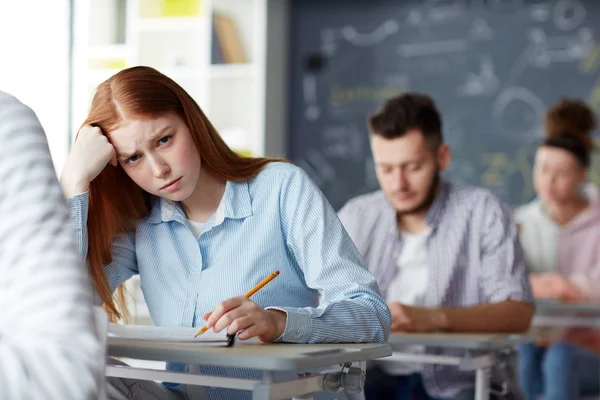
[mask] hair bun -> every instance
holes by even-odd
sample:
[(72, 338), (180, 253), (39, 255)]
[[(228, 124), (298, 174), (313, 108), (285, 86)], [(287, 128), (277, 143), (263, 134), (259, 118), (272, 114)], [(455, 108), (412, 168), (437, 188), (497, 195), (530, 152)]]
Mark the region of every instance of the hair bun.
[(546, 133), (549, 138), (568, 135), (575, 137), (583, 143), (588, 150), (594, 149), (594, 142), (592, 136), (593, 131), (596, 129), (597, 123), (596, 117), (593, 110), (582, 100), (565, 97), (557, 103), (549, 108), (546, 113), (545, 124)]

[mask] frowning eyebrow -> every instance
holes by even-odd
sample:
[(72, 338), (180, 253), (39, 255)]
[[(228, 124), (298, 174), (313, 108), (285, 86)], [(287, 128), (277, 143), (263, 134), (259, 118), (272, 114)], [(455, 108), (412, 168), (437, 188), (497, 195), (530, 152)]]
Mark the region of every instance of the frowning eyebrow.
[[(155, 141), (158, 139), (162, 138), (162, 137), (165, 133), (171, 129), (171, 126), (167, 126), (154, 133), (150, 134), (150, 135), (146, 141), (150, 143)], [(137, 150), (133, 150), (135, 151), (124, 153), (118, 153), (117, 156), (120, 159), (126, 159), (130, 158), (135, 155), (140, 151)]]

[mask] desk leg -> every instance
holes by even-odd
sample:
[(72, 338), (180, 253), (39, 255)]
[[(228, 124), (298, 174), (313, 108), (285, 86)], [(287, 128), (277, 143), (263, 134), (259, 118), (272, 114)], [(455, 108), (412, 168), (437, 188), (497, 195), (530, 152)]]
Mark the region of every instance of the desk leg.
[(253, 392), (252, 400), (278, 400), (291, 398), (304, 400), (313, 398), (313, 393), (317, 393), (323, 391), (324, 387), (324, 374), (299, 374), (296, 379), (289, 380), (285, 380), (278, 382), (270, 381), (272, 382), (262, 381), (254, 385), (252, 390)]
[(269, 400), (271, 396), (270, 397), (271, 391), (271, 385), (268, 383), (265, 383), (257, 385), (254, 387), (252, 395), (252, 400)]
[(476, 379), (475, 396), (475, 400), (489, 400), (490, 394), (490, 375), (491, 371), (490, 368), (480, 368), (476, 370)]
[(361, 361), (360, 360), (359, 365), (364, 375), (365, 374), (366, 376), (367, 366), (367, 362), (365, 361)]
[[(292, 397), (291, 400), (313, 400), (314, 398), (313, 394), (307, 394), (305, 395)], [(302, 374), (302, 373), (297, 375), (298, 378), (308, 377), (312, 375), (310, 373), (304, 374)]]

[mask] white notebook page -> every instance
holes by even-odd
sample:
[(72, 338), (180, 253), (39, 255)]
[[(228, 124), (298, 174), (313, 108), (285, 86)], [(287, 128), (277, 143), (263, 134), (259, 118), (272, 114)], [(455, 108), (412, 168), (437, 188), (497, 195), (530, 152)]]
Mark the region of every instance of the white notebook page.
[(197, 337), (194, 336), (200, 328), (168, 327), (163, 327), (139, 325), (132, 325), (116, 324), (110, 323), (108, 329), (108, 336), (112, 337), (142, 340), (162, 341), (169, 342), (196, 342), (200, 344), (220, 346), (228, 344), (229, 341), (225, 330), (219, 333), (215, 333), (210, 330)]

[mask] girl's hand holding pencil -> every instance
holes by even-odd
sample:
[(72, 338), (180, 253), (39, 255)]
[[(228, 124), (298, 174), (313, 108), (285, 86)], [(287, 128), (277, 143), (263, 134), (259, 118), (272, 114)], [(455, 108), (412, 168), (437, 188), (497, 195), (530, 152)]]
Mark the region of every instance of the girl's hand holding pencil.
[(280, 271), (276, 271), (243, 296), (234, 297), (219, 303), (212, 312), (205, 314), (204, 317), (206, 324), (196, 335), (197, 336), (212, 328), (217, 333), (227, 328), (227, 334), (234, 335), (238, 332), (243, 331), (237, 335), (240, 340), (245, 340), (256, 337), (263, 342), (268, 343), (272, 342), (278, 339), (284, 332), (287, 320), (287, 316), (285, 312), (277, 310), (266, 310), (249, 299), (250, 297), (278, 275)]

